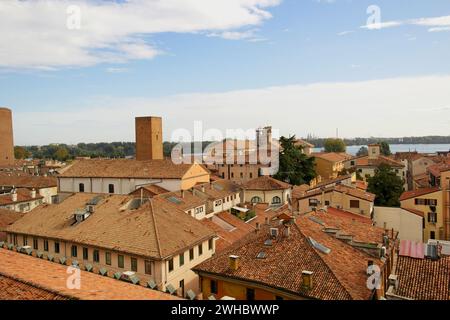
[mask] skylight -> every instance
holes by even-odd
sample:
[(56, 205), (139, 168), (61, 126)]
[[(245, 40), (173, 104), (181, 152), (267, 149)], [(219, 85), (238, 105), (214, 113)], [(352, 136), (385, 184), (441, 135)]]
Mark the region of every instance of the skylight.
[(265, 259), (267, 256), (267, 254), (263, 252), (261, 252), (257, 255), (257, 259)]
[(314, 222), (318, 224), (323, 226), (325, 225), (323, 221), (313, 216), (310, 216), (309, 219)]
[(310, 237), (308, 239), (311, 245), (316, 249), (322, 252), (322, 253), (329, 254), (331, 251), (332, 250), (328, 248), (320, 243), (316, 241)]
[(173, 203), (177, 204), (181, 204), (181, 200), (173, 196), (169, 197), (168, 196), (167, 200)]
[(271, 239), (269, 239), (265, 241), (264, 244), (266, 246), (272, 246), (273, 242)]

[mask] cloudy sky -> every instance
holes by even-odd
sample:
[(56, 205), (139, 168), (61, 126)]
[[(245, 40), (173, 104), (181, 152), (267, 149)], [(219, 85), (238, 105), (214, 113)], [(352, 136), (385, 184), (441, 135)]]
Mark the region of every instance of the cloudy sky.
[(97, 0), (0, 0), (0, 105), (13, 108), (16, 144), (25, 145), (62, 142), (67, 143), (111, 141), (134, 141), (134, 116), (155, 115), (164, 117), (165, 138), (170, 141), (173, 131), (180, 128), (193, 130), (194, 121), (202, 121), (204, 129), (247, 129), (270, 124), (284, 134), (334, 136), (338, 127), (341, 137), (450, 135), (450, 0), (151, 0), (105, 1)]

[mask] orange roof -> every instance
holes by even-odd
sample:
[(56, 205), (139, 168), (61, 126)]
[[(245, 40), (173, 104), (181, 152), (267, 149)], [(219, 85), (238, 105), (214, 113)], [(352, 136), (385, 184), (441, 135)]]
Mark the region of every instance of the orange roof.
[(287, 183), (273, 178), (269, 176), (262, 176), (257, 178), (256, 178), (247, 182), (242, 185), (242, 188), (248, 190), (263, 190), (267, 191), (274, 190), (284, 190), (289, 189), (293, 186)]
[(33, 188), (37, 189), (55, 187), (57, 186), (57, 179), (54, 177), (35, 176), (25, 175), (6, 175), (2, 174), (0, 177), (0, 186), (10, 186), (10, 187), (14, 186), (18, 188)]
[(405, 192), (401, 195), (400, 200), (401, 201), (421, 196), (439, 191), (441, 189), (438, 187), (434, 187), (432, 188), (426, 188), (410, 191)]
[(336, 186), (331, 186), (327, 188), (317, 188), (311, 189), (299, 197), (298, 199), (306, 199), (310, 197), (319, 195), (323, 192), (327, 193), (331, 192), (335, 192), (344, 193), (359, 199), (372, 202), (375, 200), (376, 195), (372, 193), (367, 192), (361, 189), (344, 185), (334, 185)]
[(0, 241), (2, 241), (6, 240), (6, 233), (3, 232), (6, 227), (12, 224), (16, 221), (23, 217), (25, 214), (3, 209), (0, 209)]
[(12, 195), (10, 193), (4, 194), (0, 194), (0, 205), (5, 206), (18, 203), (23, 203), (38, 200), (43, 199), (43, 197), (37, 193), (36, 197), (32, 198), (31, 194), (29, 189), (23, 188), (19, 188), (21, 189), (16, 189), (17, 195), (17, 201), (13, 201), (12, 199)]
[(392, 167), (399, 168), (403, 168), (406, 166), (402, 163), (385, 156), (381, 155), (376, 159), (371, 159), (370, 160), (368, 156), (361, 157), (356, 159), (356, 167), (377, 167), (381, 164), (386, 164)]
[[(0, 275), (14, 281), (2, 282), (0, 277), (0, 288), (7, 289), (11, 295), (15, 295), (21, 292), (24, 288), (36, 291), (34, 295), (29, 298), (34, 299), (52, 299), (59, 298), (87, 300), (179, 300), (178, 298), (164, 293), (148, 289), (142, 286), (130, 284), (107, 277), (100, 276), (86, 271), (81, 271), (81, 289), (72, 290), (67, 288), (67, 280), (68, 278), (67, 267), (59, 264), (50, 262), (30, 256), (3, 249), (0, 249)], [(4, 290), (0, 290), (0, 295), (5, 294)], [(14, 296), (8, 296), (12, 299)]]
[(350, 155), (345, 153), (340, 153), (332, 152), (328, 153), (324, 152), (320, 152), (316, 153), (313, 153), (311, 154), (313, 157), (323, 159), (327, 161), (335, 163), (336, 162), (342, 162), (349, 159), (353, 158), (354, 157)]

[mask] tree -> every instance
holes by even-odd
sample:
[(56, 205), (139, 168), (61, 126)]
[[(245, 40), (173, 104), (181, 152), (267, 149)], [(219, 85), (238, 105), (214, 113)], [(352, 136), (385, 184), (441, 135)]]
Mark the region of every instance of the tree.
[(380, 145), (380, 151), (382, 155), (386, 156), (390, 156), (392, 154), (390, 149), (390, 145), (385, 141), (383, 141), (379, 143)]
[(338, 139), (330, 138), (325, 141), (324, 146), (325, 152), (346, 152), (346, 146), (343, 140), (342, 139)]
[(26, 159), (30, 157), (30, 152), (23, 147), (17, 146), (14, 149), (15, 159)]
[(61, 161), (66, 161), (69, 157), (69, 152), (67, 148), (65, 147), (59, 147), (56, 151), (53, 156), (54, 159)]
[(313, 157), (309, 157), (302, 152), (302, 146), (295, 146), (296, 136), (292, 136), (288, 138), (284, 137), (280, 137), (280, 142), (281, 148), (279, 156), (279, 171), (274, 177), (274, 178), (294, 185), (309, 184), (312, 179), (316, 177), (315, 168), (315, 161)]
[(356, 154), (356, 156), (364, 156), (368, 155), (368, 148), (364, 146), (362, 146)]
[(374, 176), (368, 178), (368, 191), (376, 195), (375, 205), (379, 206), (392, 207), (397, 207), (401, 205), (399, 199), (404, 190), (403, 185), (404, 184), (402, 180), (390, 166), (385, 164), (381, 164), (377, 169)]

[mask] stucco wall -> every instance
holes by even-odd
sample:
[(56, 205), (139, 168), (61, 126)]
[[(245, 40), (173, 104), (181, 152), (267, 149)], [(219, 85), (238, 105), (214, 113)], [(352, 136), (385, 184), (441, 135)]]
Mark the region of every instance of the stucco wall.
[(399, 232), (399, 240), (411, 240), (421, 242), (423, 242), (423, 218), (415, 214), (403, 209), (399, 208), (375, 207), (374, 212), (374, 221), (377, 227), (385, 228), (389, 230), (393, 228), (395, 230)]

